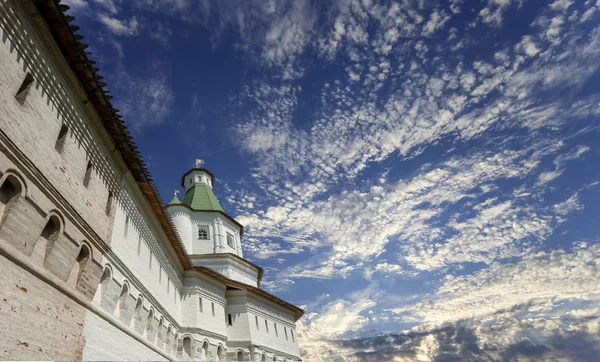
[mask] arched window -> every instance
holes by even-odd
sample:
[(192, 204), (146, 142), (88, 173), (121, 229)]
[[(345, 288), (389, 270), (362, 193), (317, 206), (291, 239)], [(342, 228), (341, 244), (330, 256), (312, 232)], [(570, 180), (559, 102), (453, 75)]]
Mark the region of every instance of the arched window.
[(32, 258), (35, 262), (39, 264), (43, 264), (53, 247), (55, 242), (59, 235), (60, 229), (60, 223), (59, 218), (55, 215), (51, 215), (48, 220), (40, 235), (32, 253)]
[(273, 356), (273, 361), (277, 361), (277, 360), (276, 356)]
[(198, 230), (198, 239), (201, 240), (208, 240), (209, 238), (208, 230), (204, 227), (199, 227)]
[(179, 336), (177, 332), (175, 330), (173, 333), (172, 345), (172, 349), (171, 354), (175, 356), (177, 356), (178, 352), (178, 338)]
[(237, 361), (244, 361), (244, 356), (242, 351), (238, 351), (237, 354)]
[(82, 279), (81, 277), (83, 273), (91, 254), (88, 245), (82, 244), (79, 252), (77, 256), (70, 275), (68, 281), (69, 279), (69, 284), (73, 286), (77, 289)]
[(191, 343), (192, 345), (191, 338), (188, 336), (187, 336), (183, 338), (183, 358), (188, 359), (188, 360), (192, 358), (192, 348)]
[(112, 271), (109, 266), (105, 266), (103, 273), (100, 279), (100, 284), (99, 282), (98, 288), (94, 297), (94, 303), (100, 306), (104, 297), (107, 287), (109, 283), (112, 278)]
[(140, 316), (142, 311), (143, 305), (143, 301), (142, 296), (138, 297), (132, 318), (130, 322), (130, 327), (134, 328), (135, 329), (138, 324)]
[(162, 331), (163, 327), (164, 319), (165, 318), (161, 317), (158, 326), (156, 336), (156, 340), (155, 344), (161, 347), (164, 342)]
[(152, 324), (154, 317), (154, 312), (152, 308), (151, 307), (147, 318), (145, 327), (144, 331), (144, 335), (148, 338), (151, 336), (152, 332)]
[(202, 354), (201, 356), (202, 360), (207, 360), (208, 356), (208, 353), (209, 345), (207, 341), (204, 341), (203, 345), (202, 346)]
[(14, 175), (9, 175), (4, 181), (0, 187), (0, 206), (1, 210), (0, 225), (3, 225), (6, 218), (15, 204), (22, 192), (21, 184), (18, 180)]
[(220, 344), (217, 349), (217, 360), (219, 361), (223, 361), (224, 359), (224, 353), (223, 348)]
[(263, 353), (262, 356), (261, 361), (266, 361), (267, 356), (265, 356), (267, 355)]
[(124, 282), (122, 286), (120, 295), (115, 308), (115, 315), (118, 319), (121, 314), (121, 313), (125, 308), (126, 304), (129, 294), (129, 288), (128, 284)]

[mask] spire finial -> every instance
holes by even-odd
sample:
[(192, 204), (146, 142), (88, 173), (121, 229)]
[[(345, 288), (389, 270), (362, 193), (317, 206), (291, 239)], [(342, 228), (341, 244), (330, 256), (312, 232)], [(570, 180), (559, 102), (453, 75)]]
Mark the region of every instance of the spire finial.
[(177, 197), (177, 195), (181, 192), (177, 189), (175, 189), (174, 192), (174, 196)]
[(196, 159), (195, 167), (199, 167), (199, 166), (204, 164), (204, 160), (202, 159)]

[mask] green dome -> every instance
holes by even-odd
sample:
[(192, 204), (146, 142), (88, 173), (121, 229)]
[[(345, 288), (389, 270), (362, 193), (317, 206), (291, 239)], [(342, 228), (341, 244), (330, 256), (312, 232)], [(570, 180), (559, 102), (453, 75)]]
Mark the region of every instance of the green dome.
[(193, 210), (212, 211), (224, 211), (220, 205), (212, 190), (212, 188), (207, 185), (203, 184), (197, 184), (188, 189), (181, 203), (189, 207)]

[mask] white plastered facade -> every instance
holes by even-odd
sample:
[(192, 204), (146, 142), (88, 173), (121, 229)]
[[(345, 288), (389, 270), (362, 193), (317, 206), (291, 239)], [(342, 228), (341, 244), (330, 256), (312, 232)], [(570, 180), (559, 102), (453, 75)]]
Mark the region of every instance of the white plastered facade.
[[(186, 267), (158, 217), (116, 149), (115, 145), (58, 45), (34, 0), (0, 0), (0, 187), (11, 177), (23, 188), (12, 211), (0, 205), (4, 217), (10, 211), (8, 222), (0, 225), (0, 256), (6, 291), (10, 291), (10, 302), (32, 307), (21, 314), (3, 314), (11, 308), (2, 308), (0, 342), (13, 347), (3, 356), (8, 359), (161, 360), (238, 360), (239, 351), (244, 361), (300, 360), (295, 324), (299, 312), (258, 289), (262, 270), (242, 258), (242, 227), (224, 213), (195, 211), (182, 206), (169, 206), (168, 211), (191, 266)], [(18, 243), (30, 237), (39, 242), (37, 234), (53, 214), (60, 221), (59, 236), (40, 261), (31, 258), (37, 254)], [(24, 100), (15, 101), (15, 93), (29, 75), (35, 80)], [(211, 175), (200, 172), (187, 175), (213, 188)], [(9, 325), (28, 326), (32, 320), (43, 323), (38, 331), (11, 329)], [(198, 227), (209, 227), (209, 240), (197, 240)], [(79, 259), (84, 249), (88, 252), (84, 263)], [(232, 247), (227, 242), (227, 234), (234, 236)], [(27, 220), (30, 229), (20, 227), (22, 220)], [(66, 136), (60, 134), (64, 125), (69, 127)], [(59, 151), (57, 138), (64, 137)], [(47, 315), (38, 307), (47, 306)], [(265, 322), (272, 328), (266, 332)]]

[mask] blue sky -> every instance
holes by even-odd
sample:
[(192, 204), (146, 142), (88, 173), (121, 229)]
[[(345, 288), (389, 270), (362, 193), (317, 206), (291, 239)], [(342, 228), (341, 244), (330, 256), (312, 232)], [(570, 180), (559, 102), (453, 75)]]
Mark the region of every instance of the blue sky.
[(442, 360), (588, 359), (600, 353), (600, 250), (598, 226), (600, 222), (599, 116), (600, 112), (600, 1), (469, 0), (376, 2), (369, 0), (296, 1), (125, 0), (69, 0), (72, 10), (109, 85), (115, 106), (121, 110), (165, 200), (169, 200), (183, 173), (200, 157), (217, 176), (215, 191), (225, 209), (246, 227), (244, 250), (246, 257), (267, 269), (262, 287), (307, 310), (299, 325), (300, 343), (306, 361)]

